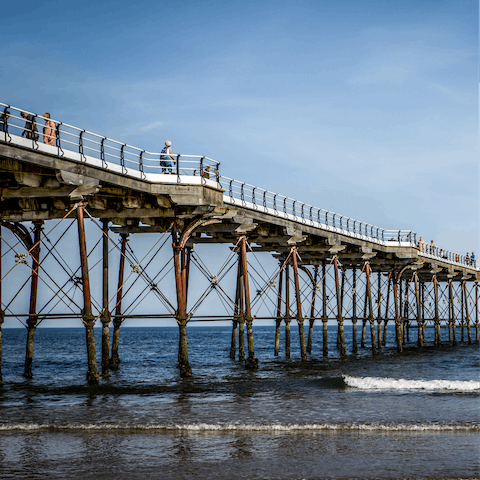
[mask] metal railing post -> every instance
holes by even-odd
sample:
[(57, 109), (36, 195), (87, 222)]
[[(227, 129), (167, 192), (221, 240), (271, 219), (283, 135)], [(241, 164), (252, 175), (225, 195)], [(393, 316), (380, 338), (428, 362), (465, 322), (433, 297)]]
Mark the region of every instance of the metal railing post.
[(81, 156), (84, 160), (81, 161), (86, 161), (86, 158), (84, 154), (83, 135), (85, 132), (85, 130), (81, 130), (79, 136), (79, 152)]
[(126, 173), (125, 161), (124, 154), (124, 148), (126, 145), (127, 144), (122, 144), (120, 154), (120, 164), (122, 168), (122, 174)]

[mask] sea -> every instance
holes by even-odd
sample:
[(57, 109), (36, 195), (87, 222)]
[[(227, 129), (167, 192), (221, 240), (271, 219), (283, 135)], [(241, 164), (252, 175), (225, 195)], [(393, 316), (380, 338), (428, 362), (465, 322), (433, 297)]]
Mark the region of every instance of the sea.
[[(95, 386), (87, 386), (85, 332), (83, 328), (37, 328), (35, 339), (33, 379), (23, 378), (26, 329), (3, 329), (3, 385), (0, 389), (0, 479), (420, 479), (480, 479), (479, 344), (433, 347), (433, 329), (427, 329), (427, 343), (422, 349), (416, 348), (416, 332), (412, 331), (403, 355), (396, 352), (394, 326), (388, 328), (386, 346), (374, 357), (368, 343), (355, 354), (351, 354), (351, 327), (346, 324), (347, 358), (342, 359), (336, 347), (336, 325), (329, 325), (329, 357), (322, 357), (322, 325), (315, 326), (312, 352), (305, 363), (301, 361), (296, 324), (292, 322), (292, 358), (285, 358), (283, 325), (279, 357), (274, 356), (275, 326), (254, 326), (255, 354), (259, 361), (258, 370), (246, 370), (241, 362), (229, 358), (231, 335), (230, 326), (188, 326), (189, 359), (194, 375), (181, 379), (177, 370), (178, 336), (177, 327), (121, 327), (120, 368)], [(100, 370), (101, 328), (96, 329), (98, 362)]]

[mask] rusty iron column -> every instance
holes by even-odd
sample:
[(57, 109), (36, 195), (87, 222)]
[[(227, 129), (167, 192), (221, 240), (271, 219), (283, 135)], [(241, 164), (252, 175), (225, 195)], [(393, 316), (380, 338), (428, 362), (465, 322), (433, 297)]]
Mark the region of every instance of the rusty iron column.
[(470, 326), (470, 319), (468, 303), (468, 298), (466, 284), (466, 283), (465, 279), (462, 283), (463, 294), (464, 298), (465, 312), (465, 317), (467, 334), (468, 344), (472, 343), (471, 331)]
[(410, 322), (409, 318), (410, 312), (409, 294), (410, 288), (410, 282), (407, 278), (405, 281), (405, 293), (403, 305), (403, 313), (402, 315), (403, 325), (402, 329), (403, 333), (403, 341), (405, 344), (405, 335), (408, 342), (410, 339)]
[(361, 343), (361, 347), (363, 348), (365, 347), (366, 329), (367, 316), (368, 300), (368, 291), (366, 286), (365, 285), (365, 290), (364, 305), (362, 322)]
[[(345, 285), (345, 273), (343, 269), (341, 272), (341, 277), (340, 298), (340, 304), (341, 308), (340, 310), (342, 313), (342, 319), (343, 317), (344, 293)], [(341, 351), (341, 340), (340, 323), (339, 325), (337, 321), (337, 349)], [(343, 327), (343, 322), (342, 325)]]
[(242, 267), (241, 256), (239, 251), (238, 255), (239, 275), (237, 278), (237, 287), (239, 303), (238, 302), (239, 310), (239, 350), (238, 361), (243, 362), (245, 361), (245, 309), (244, 286), (244, 277)]
[(357, 344), (357, 311), (356, 309), (357, 305), (356, 282), (356, 266), (353, 266), (353, 270), (352, 275), (353, 275), (352, 298), (352, 341), (353, 339), (352, 347), (352, 351), (355, 355), (358, 349)]
[(402, 327), (401, 332), (402, 330), (402, 343), (404, 343), (403, 338), (404, 340), (404, 334), (403, 329), (405, 328), (404, 319), (403, 312), (404, 314), (403, 307), (403, 283), (402, 279), (400, 279), (399, 298), (399, 310), (400, 316), (402, 323)]
[(373, 306), (371, 289), (370, 276), (370, 266), (368, 260), (366, 263), (366, 281), (368, 297), (369, 311), (369, 318), (371, 338), (372, 352), (373, 356), (377, 354), (376, 342), (375, 333), (375, 329), (373, 311)]
[(338, 266), (338, 258), (336, 254), (334, 258), (335, 286), (336, 284), (337, 309), (338, 336), (339, 340), (340, 352), (341, 358), (346, 356), (345, 342), (343, 321), (342, 308), (341, 287), (340, 289)]
[(109, 340), (109, 324), (111, 320), (110, 312), (108, 308), (109, 286), (108, 278), (109, 274), (109, 227), (108, 229), (109, 220), (104, 219), (102, 222), (103, 241), (102, 248), (103, 269), (102, 274), (102, 311), (101, 315), (102, 329), (102, 360), (101, 364), (102, 368), (102, 377), (110, 377), (109, 371), (110, 359), (109, 351), (110, 349)]
[(314, 271), (313, 288), (311, 306), (309, 324), (309, 328), (307, 346), (307, 353), (311, 353), (312, 347), (313, 334), (313, 330), (315, 319), (315, 304), (317, 289), (318, 270), (318, 266), (314, 266)]
[[(449, 345), (452, 344), (452, 320), (451, 309), (450, 292), (449, 292), (448, 299), (448, 322), (447, 320), (448, 326), (448, 341)], [(447, 290), (449, 291), (449, 286), (450, 279), (449, 278), (447, 286)]]
[(180, 377), (186, 377), (191, 376), (192, 370), (188, 358), (187, 329), (188, 318), (187, 311), (187, 284), (186, 277), (185, 252), (185, 247), (181, 242), (175, 223), (172, 228), (172, 232), (174, 263), (175, 280), (177, 300), (177, 309), (175, 315), (179, 329), (178, 367), (180, 372)]
[(425, 312), (424, 314), (425, 308), (425, 284), (423, 281), (419, 280), (420, 291), (421, 295), (422, 315), (422, 337), (424, 340), (424, 344), (426, 340), (426, 331)]
[(306, 346), (304, 330), (304, 320), (302, 311), (302, 307), (300, 290), (298, 270), (297, 248), (294, 245), (292, 248), (292, 257), (294, 273), (295, 292), (296, 300), (296, 304), (297, 308), (296, 317), (299, 333), (301, 356), (302, 362), (307, 360)]
[(86, 338), (88, 361), (87, 382), (91, 385), (99, 385), (99, 375), (97, 367), (96, 353), (94, 331), (95, 317), (92, 312), (90, 287), (89, 276), (84, 219), (84, 210), (87, 203), (79, 203), (76, 210), (79, 242), (80, 257), (82, 277), (83, 292), (84, 308), (82, 312), (82, 317), (86, 332)]
[(326, 281), (326, 261), (322, 259), (322, 276), (323, 274), (322, 281), (322, 314), (323, 334), (322, 338), (323, 348), (323, 356), (328, 356), (328, 327), (327, 304)]
[(417, 272), (414, 272), (414, 280), (415, 294), (417, 306), (417, 310), (416, 315), (418, 334), (418, 338), (417, 342), (419, 347), (423, 347), (424, 343), (423, 332), (423, 328), (422, 311), (420, 295), (418, 277)]
[(239, 261), (237, 261), (237, 270), (236, 289), (235, 296), (234, 315), (232, 325), (232, 332), (230, 354), (230, 358), (235, 360), (236, 356), (236, 348), (238, 325), (240, 316), (242, 311), (240, 307), (240, 285), (241, 269), (241, 265)]
[(291, 320), (290, 305), (290, 290), (289, 269), (289, 265), (287, 262), (285, 269), (286, 289), (285, 294), (286, 303), (284, 320), (285, 322), (285, 357), (290, 359), (291, 351), (291, 347), (290, 324)]
[(112, 352), (110, 360), (110, 368), (115, 370), (118, 369), (120, 362), (119, 353), (118, 355), (119, 343), (120, 327), (123, 321), (122, 311), (123, 288), (126, 251), (126, 245), (128, 241), (128, 234), (121, 234), (121, 241), (119, 267), (118, 282), (116, 301), (115, 313), (113, 321), (114, 329), (112, 343)]
[(381, 273), (379, 270), (378, 274), (377, 297), (377, 330), (378, 340), (377, 338), (378, 344), (378, 348), (380, 351), (382, 344), (382, 337), (381, 324), (382, 320), (381, 315), (381, 301), (382, 297), (381, 288)]
[(282, 318), (281, 313), (282, 300), (283, 278), (283, 273), (282, 262), (280, 262), (281, 268), (279, 275), (278, 291), (277, 304), (276, 326), (275, 333), (275, 338), (274, 355), (277, 356), (279, 355), (280, 333), (281, 322)]
[(433, 274), (434, 297), (434, 317), (435, 333), (434, 342), (435, 346), (441, 346), (441, 331), (439, 314), (438, 299), (438, 285), (437, 276)]
[(452, 345), (457, 345), (456, 324), (455, 312), (454, 307), (453, 282), (451, 278), (450, 278), (448, 283), (449, 293), (449, 319), (452, 329), (452, 333), (453, 337), (452, 341)]
[(393, 271), (393, 290), (395, 310), (395, 319), (396, 331), (397, 349), (399, 353), (403, 352), (403, 341), (402, 324), (400, 314), (398, 281), (401, 280), (401, 271), (397, 277)]
[[(478, 282), (475, 282), (475, 327), (476, 331), (475, 338), (476, 343), (479, 343), (479, 321), (478, 300)], [(1, 269), (0, 271), (0, 277), (1, 275)], [(0, 236), (0, 241), (1, 239), (1, 234)], [(0, 299), (1, 301), (1, 296)]]
[(0, 220), (0, 385), (3, 385), (2, 366), (2, 326), (4, 322), (5, 313), (2, 307), (2, 271), (2, 246), (3, 242), (2, 237), (2, 229), (1, 218)]
[(425, 284), (423, 281), (419, 279), (420, 300), (421, 306), (422, 329), (422, 335), (425, 343), (426, 339), (425, 332), (425, 320), (424, 322), (425, 316)]
[(258, 367), (258, 359), (255, 358), (254, 351), (253, 320), (251, 313), (250, 293), (249, 289), (248, 266), (247, 261), (246, 238), (244, 235), (241, 240), (241, 255), (242, 267), (245, 304), (245, 320), (247, 328), (248, 357), (245, 361), (246, 368), (253, 369)]
[(464, 329), (465, 325), (464, 306), (465, 300), (463, 288), (463, 280), (462, 283), (460, 287), (461, 305), (461, 321), (460, 325), (461, 329), (461, 341), (463, 344), (464, 340)]
[(27, 337), (26, 352), (24, 376), (27, 378), (33, 378), (32, 369), (33, 361), (34, 339), (35, 331), (37, 326), (38, 318), (36, 311), (38, 292), (39, 269), (40, 259), (40, 246), (43, 221), (34, 221), (34, 233), (33, 246), (31, 249), (30, 254), (32, 258), (32, 265), (31, 288), (30, 295), (29, 316), (27, 322)]
[(386, 344), (387, 333), (387, 329), (389, 310), (390, 293), (391, 285), (391, 275), (389, 275), (387, 283), (387, 292), (386, 303), (385, 312), (384, 325), (383, 332), (382, 345), (385, 346)]

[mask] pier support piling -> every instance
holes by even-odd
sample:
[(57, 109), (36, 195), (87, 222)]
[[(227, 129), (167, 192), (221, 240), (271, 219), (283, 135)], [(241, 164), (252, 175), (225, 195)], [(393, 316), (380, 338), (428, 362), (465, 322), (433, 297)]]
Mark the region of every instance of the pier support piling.
[(400, 316), (399, 294), (398, 289), (399, 291), (398, 284), (399, 280), (401, 281), (401, 272), (395, 277), (395, 270), (393, 273), (393, 290), (395, 310), (395, 321), (396, 331), (397, 349), (399, 353), (403, 352), (403, 339), (402, 324)]
[(241, 259), (242, 265), (243, 281), (245, 305), (245, 321), (247, 329), (248, 358), (245, 361), (246, 368), (250, 369), (254, 369), (258, 367), (258, 359), (255, 358), (254, 350), (253, 319), (251, 313), (250, 293), (249, 286), (248, 269), (246, 243), (246, 236), (242, 236), (240, 244)]
[(340, 285), (339, 280), (338, 262), (338, 258), (335, 254), (334, 260), (335, 282), (336, 287), (337, 307), (338, 337), (341, 357), (345, 357), (346, 355), (345, 341), (344, 332), (343, 320), (342, 303), (342, 298)]
[(381, 315), (381, 301), (382, 297), (381, 288), (381, 273), (379, 270), (378, 274), (377, 299), (377, 332), (378, 340), (377, 338), (378, 344), (377, 346), (379, 350), (380, 350), (382, 346), (382, 335), (381, 324), (382, 320)]
[(373, 305), (371, 288), (370, 275), (370, 267), (369, 262), (366, 262), (366, 287), (368, 302), (369, 316), (370, 330), (371, 336), (372, 354), (375, 355), (377, 354), (375, 328), (373, 310)]
[(363, 310), (362, 326), (361, 339), (361, 348), (365, 348), (366, 330), (367, 315), (368, 301), (368, 291), (366, 285), (365, 287), (364, 307)]
[(479, 344), (479, 322), (478, 301), (478, 282), (475, 282), (475, 333), (475, 342)]
[(467, 338), (468, 344), (471, 344), (472, 342), (471, 330), (470, 325), (470, 318), (469, 311), (468, 298), (466, 285), (466, 281), (462, 281), (462, 287), (464, 299), (465, 311), (465, 319), (467, 334)]
[(102, 231), (103, 235), (102, 240), (102, 259), (103, 263), (102, 278), (102, 311), (101, 315), (102, 329), (102, 360), (101, 364), (103, 377), (109, 377), (110, 353), (109, 336), (109, 326), (111, 318), (110, 312), (108, 308), (109, 286), (109, 236), (109, 227), (108, 229), (109, 220), (103, 220), (102, 225)]
[(449, 324), (451, 325), (452, 333), (452, 344), (453, 346), (457, 345), (456, 324), (456, 320), (454, 306), (453, 283), (451, 277), (448, 282), (449, 298)]
[[(191, 376), (192, 370), (188, 358), (187, 329), (188, 318), (187, 311), (187, 276), (185, 258), (185, 247), (183, 235), (179, 236), (175, 223), (172, 229), (175, 280), (177, 299), (177, 309), (175, 315), (179, 329), (178, 367), (180, 372), (180, 376), (185, 377)], [(189, 228), (188, 226), (185, 230)]]
[(387, 285), (387, 294), (386, 299), (385, 314), (383, 332), (382, 345), (385, 346), (386, 344), (387, 333), (387, 329), (389, 317), (389, 305), (390, 299), (391, 279), (391, 275), (390, 273), (388, 278)]
[(286, 264), (285, 269), (285, 278), (286, 282), (285, 299), (286, 301), (284, 323), (285, 321), (285, 357), (290, 359), (291, 353), (291, 343), (290, 324), (291, 320), (290, 305), (290, 287), (289, 270), (289, 266), (290, 265)]
[[(279, 274), (279, 278), (278, 289), (276, 319), (275, 340), (274, 355), (277, 356), (279, 355), (280, 335), (280, 331), (282, 315), (281, 311), (282, 303), (283, 276), (283, 268), (281, 267)], [(279, 263), (282, 265), (282, 262)]]
[(243, 362), (245, 361), (245, 313), (244, 290), (244, 278), (243, 269), (242, 265), (240, 251), (238, 254), (238, 260), (237, 289), (238, 304), (239, 326), (239, 331), (238, 335), (239, 347), (238, 361)]
[(236, 287), (235, 296), (234, 315), (232, 323), (232, 334), (231, 339), (230, 358), (234, 360), (236, 357), (236, 349), (238, 326), (238, 320), (241, 315), (240, 300), (240, 287), (241, 269), (241, 265), (239, 261), (237, 261), (237, 270)]
[(357, 285), (356, 276), (356, 266), (353, 266), (352, 277), (352, 284), (353, 282), (352, 289), (352, 351), (355, 355), (358, 351), (357, 342), (357, 309), (356, 311), (357, 303), (357, 296), (356, 289)]
[(313, 334), (313, 330), (315, 319), (315, 305), (317, 290), (318, 266), (314, 266), (314, 275), (312, 289), (312, 296), (310, 313), (309, 326), (308, 338), (307, 345), (307, 353), (311, 353), (312, 348)]
[(296, 317), (299, 333), (301, 356), (302, 362), (307, 360), (306, 346), (304, 330), (304, 320), (302, 312), (302, 305), (301, 300), (299, 279), (298, 270), (297, 248), (294, 246), (292, 249), (292, 259), (294, 274), (295, 291), (297, 311), (296, 313)]
[(94, 332), (95, 318), (92, 311), (89, 274), (84, 219), (84, 211), (87, 203), (79, 203), (76, 208), (81, 267), (83, 292), (84, 307), (82, 313), (82, 317), (86, 332), (86, 338), (88, 362), (87, 381), (89, 385), (99, 385), (99, 375), (97, 367), (96, 353)]
[(116, 302), (115, 313), (113, 323), (114, 328), (112, 342), (112, 352), (109, 364), (110, 368), (114, 370), (118, 369), (121, 360), (118, 353), (119, 345), (120, 327), (123, 321), (122, 312), (123, 287), (124, 283), (124, 276), (126, 252), (126, 247), (128, 240), (128, 234), (121, 234), (119, 269)]
[(41, 234), (43, 221), (34, 221), (34, 234), (33, 245), (30, 252), (32, 259), (32, 269), (31, 284), (30, 297), (29, 314), (27, 322), (27, 337), (26, 352), (24, 376), (27, 378), (32, 378), (33, 376), (32, 370), (34, 345), (34, 338), (38, 320), (38, 316), (36, 313), (36, 309), (38, 293), (39, 267), (40, 263), (40, 252)]
[(434, 342), (435, 346), (441, 346), (441, 330), (439, 314), (438, 297), (438, 286), (437, 277), (435, 274), (433, 277), (434, 299), (434, 317), (435, 335)]
[(460, 287), (461, 307), (461, 320), (460, 324), (461, 330), (461, 341), (463, 344), (464, 340), (465, 320), (465, 314), (464, 316), (465, 310), (465, 302), (466, 300), (464, 295), (463, 282), (462, 283)]
[(416, 310), (417, 329), (418, 333), (418, 340), (417, 342), (419, 347), (423, 347), (424, 343), (423, 327), (422, 310), (422, 305), (420, 297), (420, 291), (419, 287), (418, 276), (416, 272), (414, 272), (414, 282), (416, 302), (417, 309)]
[(324, 259), (322, 262), (322, 319), (323, 329), (322, 338), (323, 356), (328, 356), (328, 327), (327, 304), (326, 276), (326, 262)]

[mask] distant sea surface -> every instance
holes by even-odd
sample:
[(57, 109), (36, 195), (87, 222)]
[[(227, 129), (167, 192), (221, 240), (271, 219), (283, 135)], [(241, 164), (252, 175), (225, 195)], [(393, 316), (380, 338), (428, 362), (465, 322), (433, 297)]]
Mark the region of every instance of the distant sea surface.
[[(335, 326), (329, 326), (329, 358), (322, 358), (322, 326), (315, 327), (313, 349), (308, 361), (301, 363), (295, 322), (292, 322), (292, 358), (285, 359), (282, 332), (280, 357), (274, 357), (274, 327), (254, 327), (256, 357), (260, 361), (258, 371), (247, 371), (242, 364), (229, 358), (231, 329), (227, 327), (188, 327), (189, 357), (194, 376), (181, 380), (177, 367), (178, 332), (176, 328), (125, 328), (121, 329), (120, 368), (97, 387), (86, 386), (86, 350), (84, 329), (36, 329), (33, 380), (23, 378), (26, 333), (25, 329), (3, 329), (3, 385), (0, 389), (0, 478), (99, 479), (191, 479), (480, 479), (479, 345), (460, 345), (456, 347), (433, 347), (433, 329), (427, 329), (427, 346), (421, 351), (414, 347), (416, 335), (414, 331), (404, 354), (396, 353), (393, 328), (389, 328), (387, 345), (374, 357), (369, 348), (359, 348), (359, 353), (341, 360), (336, 347)], [(101, 330), (96, 331), (100, 369)], [(346, 326), (349, 353), (351, 348), (350, 326)]]

